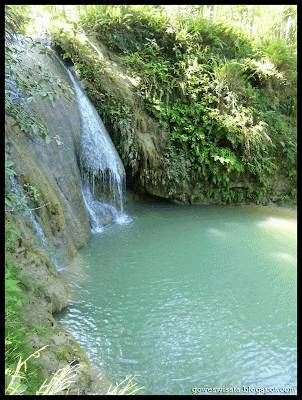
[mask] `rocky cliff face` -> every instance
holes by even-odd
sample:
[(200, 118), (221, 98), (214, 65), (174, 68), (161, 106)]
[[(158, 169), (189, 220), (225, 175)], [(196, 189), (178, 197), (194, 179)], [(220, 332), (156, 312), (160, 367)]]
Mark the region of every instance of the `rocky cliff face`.
[[(260, 203), (265, 205), (289, 197), (293, 184), (287, 179), (283, 179), (282, 160), (276, 161), (278, 165), (263, 168), (258, 174), (251, 168), (247, 168), (240, 160), (231, 172), (225, 173), (227, 160), (213, 155), (208, 156), (209, 146), (198, 150), (201, 161), (196, 162), (195, 158), (187, 151), (182, 151), (181, 145), (169, 146), (171, 128), (165, 118), (155, 116), (156, 103), (158, 96), (152, 100), (152, 110), (147, 100), (152, 98), (152, 78), (148, 79), (148, 73), (142, 69), (141, 77), (137, 71), (134, 79), (125, 66), (125, 57), (121, 48), (113, 46), (115, 35), (94, 32), (84, 43), (71, 35), (64, 43), (60, 36), (53, 38), (55, 44), (61, 48), (62, 53), (68, 53), (74, 62), (79, 74), (85, 81), (85, 90), (101, 117), (123, 162), (127, 175), (127, 186), (140, 195), (165, 199), (180, 204), (233, 203)], [(230, 146), (226, 143), (221, 143), (215, 142), (215, 151), (229, 152)], [(153, 76), (153, 84), (164, 97), (165, 88)], [(166, 51), (174, 43), (172, 38), (167, 46)], [(273, 172), (273, 168), (280, 169), (278, 176)], [(185, 134), (182, 141), (189, 140)], [(131, 55), (140, 58), (139, 53)], [(131, 41), (135, 44), (135, 34)], [(200, 155), (200, 151), (204, 151), (206, 155)], [(180, 129), (187, 129), (182, 124)], [(174, 112), (172, 104), (170, 112)], [(178, 121), (173, 123), (177, 127)], [(236, 157), (241, 160), (241, 156)]]
[[(68, 263), (91, 236), (89, 217), (82, 197), (80, 172), (78, 165), (82, 127), (81, 119), (75, 95), (69, 96), (56, 85), (59, 78), (61, 87), (72, 87), (72, 83), (64, 67), (52, 52), (50, 57), (44, 53), (45, 48), (41, 45), (37, 45), (20, 54), (22, 71), (30, 71), (32, 75), (32, 82), (38, 82), (41, 77), (53, 77), (54, 83), (45, 78), (45, 90), (55, 91), (57, 95), (56, 105), (52, 105), (51, 97), (46, 96), (43, 100), (41, 94), (36, 97), (36, 102), (27, 102), (27, 95), (21, 96), (18, 101), (27, 118), (32, 117), (37, 121), (44, 123), (52, 140), (48, 144), (41, 134), (31, 129), (23, 130), (19, 118), (14, 118), (7, 113), (5, 117), (5, 147), (7, 159), (14, 163), (12, 168), (16, 173), (15, 180), (22, 187), (27, 198), (27, 204), (34, 212), (35, 217), (42, 229), (53, 254), (60, 267)], [(58, 370), (69, 365), (81, 366), (69, 388), (69, 394), (92, 394), (106, 392), (110, 384), (99, 381), (99, 371), (92, 367), (87, 357), (71, 334), (66, 331), (62, 325), (55, 320), (53, 314), (60, 311), (68, 305), (68, 290), (66, 284), (56, 270), (43, 244), (38, 242), (31, 219), (17, 208), (6, 214), (6, 218), (20, 233), (16, 250), (10, 256), (14, 261), (24, 295), (24, 300), (21, 318), (22, 324), (30, 334), (29, 344), (33, 348), (33, 352), (45, 346), (36, 362), (41, 372), (41, 379), (52, 377)], [(25, 186), (30, 184), (39, 195), (37, 200), (32, 199)], [(12, 186), (7, 175), (6, 186)], [(64, 143), (59, 146), (56, 138)]]
[[(26, 114), (45, 124), (52, 139), (48, 145), (39, 133), (21, 131), (15, 120), (9, 116), (5, 119), (5, 145), (7, 158), (15, 163), (13, 167), (17, 174), (16, 179), (20, 185), (29, 184), (37, 189), (40, 196), (35, 204), (31, 203), (29, 207), (36, 208), (35, 213), (38, 223), (41, 225), (48, 242), (52, 244), (62, 260), (72, 258), (78, 249), (86, 243), (91, 234), (88, 214), (84, 204), (81, 192), (81, 182), (77, 159), (81, 136), (81, 121), (75, 96), (69, 97), (59, 89), (55, 83), (51, 85), (56, 89), (57, 99), (54, 107), (49, 97), (36, 96), (36, 101), (25, 105)], [(62, 87), (72, 86), (69, 76), (54, 54), (50, 57), (46, 54), (40, 54), (41, 45), (37, 45), (22, 54), (21, 68), (32, 72), (34, 81), (40, 80), (42, 72), (54, 77), (60, 79)], [(63, 144), (58, 146), (55, 136), (60, 138)], [(45, 82), (46, 87), (50, 87), (50, 82)]]
[(65, 283), (54, 268), (46, 251), (42, 249), (31, 250), (24, 239), (21, 244), (11, 256), (20, 272), (19, 277), (23, 293), (23, 307), (21, 319), (23, 329), (30, 333), (28, 343), (33, 348), (32, 352), (36, 351), (45, 347), (40, 353), (39, 357), (30, 361), (39, 369), (41, 382), (52, 377), (61, 369), (69, 365), (77, 368), (75, 375), (68, 388), (68, 395), (91, 394), (105, 394), (111, 383), (104, 378), (99, 377), (100, 372), (89, 360), (73, 336), (54, 318), (53, 313), (61, 311), (68, 303), (68, 294)]
[[(110, 51), (104, 44), (93, 37), (85, 45), (85, 52), (74, 43), (68, 50), (72, 52), (84, 63), (95, 63), (96, 76), (93, 84), (78, 71), (81, 78), (83, 87), (101, 116), (125, 167), (127, 180), (127, 186), (139, 194), (164, 198), (177, 201), (183, 194), (183, 188), (179, 183), (179, 176), (183, 171), (177, 173), (166, 149), (167, 135), (156, 120), (150, 116), (144, 107), (144, 103), (137, 89), (138, 81), (128, 76), (120, 61), (119, 56)], [(181, 169), (185, 166), (178, 160), (178, 165)]]

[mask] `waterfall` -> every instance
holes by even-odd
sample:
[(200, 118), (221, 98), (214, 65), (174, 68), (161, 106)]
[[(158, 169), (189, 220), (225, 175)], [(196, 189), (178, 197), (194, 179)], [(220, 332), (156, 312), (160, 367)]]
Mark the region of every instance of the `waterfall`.
[(80, 159), (79, 161), (82, 181), (82, 193), (85, 205), (90, 215), (92, 233), (99, 233), (103, 231), (103, 226), (109, 223), (110, 219), (121, 225), (125, 224), (129, 221), (129, 217), (124, 213), (125, 181), (125, 170), (108, 133), (100, 117), (86, 95), (81, 88), (70, 69), (66, 69), (73, 83), (75, 90), (82, 121), (82, 129)]
[[(43, 244), (46, 250), (49, 255), (51, 260), (55, 266), (57, 271), (60, 272), (62, 269), (59, 268), (58, 265), (51, 255), (51, 252), (49, 248), (48, 242), (45, 236), (42, 228), (38, 222), (37, 222), (33, 213), (31, 209), (25, 204), (24, 203), (24, 208), (26, 212), (27, 212), (35, 230), (38, 235), (42, 241)], [(22, 188), (16, 181), (12, 174), (9, 177), (11, 185), (12, 188), (17, 192), (21, 199), (26, 197)]]
[(100, 50), (89, 40), (89, 44), (93, 47), (98, 54), (100, 59), (103, 59), (104, 57)]
[[(48, 248), (48, 243), (46, 238), (41, 227), (36, 220), (33, 214), (31, 209), (26, 205), (24, 205), (24, 208), (27, 212), (32, 222), (33, 226), (35, 230), (38, 234), (42, 241), (43, 245), (47, 248)], [(17, 192), (21, 199), (26, 197), (21, 186), (16, 182), (15, 178), (11, 175), (10, 176), (10, 182), (13, 189)]]

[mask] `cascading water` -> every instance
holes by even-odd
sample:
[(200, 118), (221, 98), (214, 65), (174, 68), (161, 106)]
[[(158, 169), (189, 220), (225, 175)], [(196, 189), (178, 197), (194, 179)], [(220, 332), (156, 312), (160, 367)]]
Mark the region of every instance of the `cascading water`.
[[(26, 212), (27, 212), (32, 222), (34, 228), (37, 233), (40, 237), (42, 241), (42, 242), (46, 248), (48, 247), (48, 243), (46, 238), (41, 227), (36, 220), (33, 214), (31, 209), (26, 205), (24, 207)], [(21, 186), (16, 182), (15, 178), (11, 175), (10, 176), (10, 182), (13, 189), (17, 192), (20, 197), (21, 198), (25, 198), (25, 195)]]
[(89, 40), (89, 43), (94, 49), (98, 54), (98, 55), (102, 60), (104, 57), (100, 50)]
[(124, 213), (123, 206), (125, 194), (125, 170), (103, 123), (97, 112), (79, 85), (71, 70), (66, 69), (73, 83), (75, 90), (82, 121), (82, 131), (81, 144), (80, 163), (82, 182), (82, 192), (85, 205), (90, 215), (91, 223), (92, 233), (99, 233), (103, 231), (103, 226), (113, 219), (117, 223), (122, 225), (129, 221), (129, 217)]
[[(62, 269), (59, 268), (57, 263), (54, 259), (51, 253), (48, 242), (45, 236), (42, 228), (38, 222), (37, 221), (31, 209), (25, 204), (24, 203), (24, 208), (25, 210), (28, 214), (34, 228), (36, 232), (42, 241), (43, 244), (46, 250), (49, 255), (51, 260), (55, 266), (57, 271), (60, 272)], [(20, 197), (20, 198), (24, 198), (26, 197), (22, 188), (16, 181), (14, 177), (10, 174), (10, 180), (11, 186), (14, 190)]]

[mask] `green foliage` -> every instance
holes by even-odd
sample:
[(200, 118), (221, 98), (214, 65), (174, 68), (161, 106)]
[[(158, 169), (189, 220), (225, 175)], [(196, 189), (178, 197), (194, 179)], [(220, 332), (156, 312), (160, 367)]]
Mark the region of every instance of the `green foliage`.
[(281, 196), (279, 200), (279, 204), (283, 204), (289, 201), (290, 200), (290, 196), (288, 195), (284, 195), (286, 194), (282, 195)]
[(69, 57), (77, 69), (80, 73), (82, 77), (88, 81), (97, 85), (99, 80), (98, 75), (104, 70), (104, 66), (102, 61), (96, 53), (95, 49), (91, 46), (85, 40), (81, 40), (78, 36), (75, 36), (61, 28), (53, 27), (52, 32), (52, 41), (53, 45), (58, 46), (62, 49), (63, 53), (61, 55), (63, 60)]
[[(12, 101), (6, 93), (5, 96), (5, 111), (6, 115), (11, 116), (16, 120), (12, 126), (17, 126), (30, 137), (32, 133), (36, 134), (40, 133), (43, 139), (45, 139), (46, 145), (51, 141), (51, 137), (48, 132), (46, 125), (42, 122), (36, 121), (38, 120), (32, 117), (29, 117), (27, 113), (23, 111), (21, 107)], [(58, 145), (62, 144), (58, 136), (56, 135), (55, 139)]]
[(27, 200), (25, 195), (21, 196), (19, 192), (14, 188), (9, 190), (6, 187), (5, 192), (5, 207), (6, 205), (5, 211), (8, 211), (13, 212), (17, 210), (23, 210), (25, 216), (26, 211), (24, 211), (27, 205)]
[[(17, 316), (21, 309), (22, 305), (22, 300), (18, 294), (21, 290), (19, 286), (20, 281), (17, 279), (13, 270), (14, 266), (6, 257), (5, 264), (5, 362), (6, 384), (6, 388), (8, 387), (11, 381), (11, 373), (12, 365), (17, 357), (16, 350), (21, 345), (23, 337), (20, 339), (14, 321), (16, 321)], [(15, 239), (14, 237), (17, 233), (17, 231), (11, 227), (8, 221), (6, 221), (5, 228), (5, 240), (6, 250), (10, 251), (15, 248)]]
[(297, 64), (297, 52), (283, 40), (279, 38), (274, 41), (269, 41), (265, 42), (262, 46), (262, 50), (273, 64), (274, 64), (279, 71), (284, 72), (295, 71)]
[(16, 172), (11, 168), (14, 163), (12, 161), (8, 160), (6, 161), (5, 162), (5, 173), (9, 175), (16, 175)]
[[(28, 205), (28, 200), (31, 200), (35, 205), (41, 196), (37, 188), (33, 186), (28, 183), (24, 183), (23, 188), (24, 194), (22, 195), (16, 187), (12, 188), (5, 188), (5, 211), (13, 212), (19, 210), (23, 211), (23, 215), (25, 215), (29, 212), (27, 211)], [(11, 161), (6, 159), (5, 164), (5, 173), (9, 175), (16, 175), (16, 173), (11, 167), (15, 164)]]
[[(10, 395), (13, 394), (34, 394), (41, 384), (40, 370), (35, 363), (29, 362), (30, 358), (37, 356), (37, 352), (32, 355), (32, 349), (27, 343), (29, 334), (23, 314), (23, 307), (29, 301), (21, 289), (21, 282), (19, 278), (19, 268), (13, 260), (11, 253), (14, 253), (17, 247), (20, 236), (20, 232), (9, 219), (5, 219), (5, 226), (5, 300), (5, 393)], [(23, 363), (21, 358), (24, 359)]]
[[(51, 139), (55, 139), (57, 145), (63, 144), (58, 135), (51, 137), (44, 122), (29, 116), (22, 105), (21, 99), (26, 99), (27, 103), (31, 101), (37, 102), (37, 98), (45, 99), (47, 96), (54, 107), (56, 104), (59, 88), (64, 95), (68, 96), (68, 91), (73, 93), (72, 89), (63, 86), (60, 79), (50, 74), (43, 68), (39, 64), (38, 69), (40, 78), (36, 82), (31, 71), (24, 68), (20, 56), (24, 52), (30, 52), (37, 44), (33, 39), (24, 40), (23, 47), (18, 47), (13, 44), (13, 36), (20, 23), (20, 18), (16, 16), (16, 11), (15, 6), (6, 6), (6, 12), (5, 17), (6, 21), (5, 64), (5, 112), (6, 116), (11, 116), (15, 121), (12, 126), (17, 126), (30, 137), (34, 135), (40, 134), (47, 144), (50, 143)], [(22, 196), (16, 189), (12, 189), (7, 185), (8, 181), (6, 179), (5, 198), (6, 211), (24, 210), (27, 205), (27, 197), (37, 201), (39, 195), (36, 188), (30, 185), (24, 187), (26, 195)], [(8, 175), (17, 175), (12, 168), (13, 162), (9, 160), (5, 160), (5, 173)], [(45, 46), (41, 48), (40, 53), (52, 57), (52, 55), (48, 48)]]
[(245, 70), (243, 65), (234, 60), (226, 60), (221, 63), (216, 65), (214, 68), (214, 77), (218, 82), (218, 86), (217, 90), (221, 90), (223, 88), (227, 90), (232, 92), (236, 92), (237, 95), (241, 95), (245, 93), (246, 89), (245, 78), (246, 80), (245, 74)]
[(16, 33), (20, 26), (23, 20), (23, 16), (17, 13), (14, 5), (7, 5), (6, 3), (5, 8), (5, 41), (9, 41), (13, 40), (14, 34)]
[[(23, 132), (28, 133), (32, 132), (37, 135), (39, 132), (48, 144), (52, 139), (47, 129), (45, 124), (28, 115), (23, 109), (18, 101), (12, 100), (12, 95), (14, 96), (16, 91), (25, 95), (28, 103), (32, 101), (36, 102), (38, 98), (45, 99), (47, 96), (55, 107), (58, 97), (58, 88), (61, 89), (62, 93), (68, 96), (68, 92), (73, 93), (73, 88), (63, 86), (60, 79), (50, 74), (40, 65), (38, 67), (40, 77), (38, 81), (33, 81), (31, 71), (26, 70), (22, 67), (22, 63), (18, 53), (28, 51), (38, 44), (31, 39), (27, 44), (25, 42), (23, 50), (18, 49), (17, 47), (7, 42), (5, 45), (5, 78), (6, 82), (5, 95), (5, 114), (11, 116), (16, 120), (15, 125), (18, 125)], [(51, 52), (44, 46), (39, 53), (46, 54), (52, 58)], [(58, 145), (63, 144), (57, 134), (54, 138)]]
[(247, 197), (251, 199), (258, 205), (266, 194), (267, 190), (265, 187), (258, 187), (254, 188), (252, 187), (248, 189), (247, 193)]
[(100, 114), (104, 116), (104, 120), (110, 124), (115, 125), (121, 125), (129, 123), (131, 118), (131, 114), (129, 113), (130, 109), (126, 104), (122, 104), (114, 95), (105, 93), (101, 98), (101, 100), (97, 103), (96, 107)]
[[(165, 6), (97, 5), (84, 7), (79, 25), (88, 32), (93, 32), (114, 51), (120, 53), (124, 64), (132, 76), (140, 78), (140, 92), (145, 101), (146, 110), (157, 119), (168, 134), (167, 153), (179, 160), (187, 160), (189, 166), (184, 177), (172, 173), (171, 164), (169, 170), (170, 177), (175, 176), (175, 182), (184, 184), (187, 179), (203, 180), (217, 187), (227, 187), (232, 179), (250, 175), (260, 185), (267, 185), (271, 177), (276, 176), (289, 162), (293, 185), (295, 178), (296, 154), (295, 143), (295, 118), (297, 111), (296, 93), (293, 87), (295, 72), (295, 57), (291, 57), (285, 69), (285, 60), (287, 56), (283, 43), (270, 41), (270, 45), (254, 41), (250, 32), (246, 34), (243, 23), (240, 28), (230, 24), (222, 23), (224, 6), (216, 6), (217, 23), (203, 17), (208, 6), (188, 6), (183, 13), (173, 5), (172, 13), (166, 11)], [(114, 130), (127, 131), (131, 120), (125, 116), (128, 112), (112, 94), (99, 92), (89, 89), (89, 94), (105, 122)], [(98, 66), (90, 51), (62, 30), (61, 43), (66, 55), (70, 56), (83, 77), (98, 87)], [(260, 15), (259, 6), (238, 6), (236, 17), (241, 21), (245, 12), (251, 9)], [(142, 173), (142, 180), (161, 176), (162, 181), (167, 181), (168, 177), (151, 171)], [(243, 193), (236, 194), (223, 194), (233, 201), (241, 200)], [(121, 149), (125, 153), (130, 154), (130, 145), (128, 151)], [(260, 197), (255, 195), (256, 202)]]
[[(93, 33), (112, 50), (120, 54), (129, 74), (139, 79), (139, 90), (149, 113), (156, 118), (168, 136), (166, 157), (173, 157), (176, 162), (168, 162), (164, 172), (149, 170), (141, 170), (141, 179), (175, 182), (171, 186), (185, 185), (188, 180), (205, 183), (223, 191), (215, 191), (211, 194), (232, 202), (242, 201), (246, 195), (244, 191), (228, 190), (233, 179), (253, 179), (254, 185), (247, 198), (259, 203), (264, 195), (255, 191), (258, 187), (265, 189), (278, 174), (287, 174), (292, 186), (296, 184), (296, 119), (297, 113), (296, 88), (296, 54), (287, 49), (283, 38), (260, 42), (261, 35), (253, 35), (250, 28), (255, 26), (255, 21), (247, 22), (253, 13), (262, 19), (261, 6), (231, 6), (232, 12), (224, 6), (213, 6), (214, 16), (204, 17), (210, 6), (183, 6), (183, 10), (175, 6), (168, 10), (165, 6), (92, 5), (83, 7), (77, 26)], [(59, 29), (53, 37), (65, 52), (63, 57), (70, 57), (83, 77), (93, 85), (88, 90), (90, 96), (105, 122), (112, 130), (122, 132), (129, 142), (127, 149), (121, 149), (124, 160), (135, 169), (134, 159), (129, 156), (136, 152), (130, 132), (131, 114), (115, 95), (98, 90), (100, 72), (104, 66), (100, 60), (96, 59), (91, 48), (78, 40), (78, 37)], [(183, 177), (178, 171), (177, 165), (182, 161), (185, 165)], [(240, 22), (240, 27), (225, 23), (226, 19)]]
[[(5, 369), (5, 394), (8, 395), (36, 394), (34, 390), (33, 392), (29, 389), (33, 389), (28, 384), (28, 379), (26, 379), (27, 368), (27, 364), (30, 359), (39, 357), (41, 350), (43, 350), (48, 346), (45, 346), (31, 354), (23, 361), (21, 355), (20, 357), (16, 365), (17, 366), (11, 366)], [(5, 341), (11, 344), (10, 339)], [(41, 394), (45, 394), (42, 391)]]
[(245, 196), (245, 193), (241, 190), (237, 190), (228, 188), (226, 189), (221, 191), (221, 194), (222, 200), (228, 203), (240, 203), (244, 200)]
[(20, 291), (21, 290), (19, 286), (18, 287), (19, 281), (20, 280), (14, 278), (13, 274), (10, 269), (7, 269), (5, 273), (5, 309), (6, 317), (10, 318), (12, 314), (16, 314), (16, 308), (21, 307), (22, 303), (21, 299), (16, 296), (16, 292)]
[(237, 27), (231, 25), (227, 25), (219, 22), (211, 22), (202, 16), (200, 16), (190, 21), (188, 31), (193, 31), (196, 38), (201, 38), (204, 44), (210, 46), (213, 50), (214, 53), (224, 53), (229, 58), (240, 58), (247, 57), (253, 54), (253, 45), (251, 40), (247, 36), (243, 30)]
[(81, 24), (85, 31), (91, 31), (96, 32), (99, 37), (101, 37), (104, 42), (108, 44), (109, 48), (117, 52), (126, 51), (134, 52), (140, 49), (146, 42), (146, 38), (152, 39), (156, 39), (160, 33), (164, 32), (167, 19), (164, 15), (160, 14), (154, 15), (154, 7), (146, 5), (142, 6), (124, 5), (99, 5), (86, 8), (86, 16), (82, 19)]
[(5, 250), (12, 252), (16, 249), (18, 238), (20, 237), (20, 233), (19, 230), (12, 225), (10, 224), (8, 220), (5, 220)]
[[(231, 178), (250, 174), (257, 179), (260, 185), (267, 185), (269, 176), (274, 176), (279, 169), (278, 143), (285, 143), (281, 151), (283, 164), (290, 162), (293, 171), (296, 162), (295, 149), (291, 144), (296, 142), (291, 140), (283, 141), (289, 130), (293, 131), (289, 121), (285, 119), (277, 139), (274, 133), (277, 123), (271, 126), (268, 116), (272, 109), (280, 121), (284, 108), (294, 116), (296, 103), (283, 102), (284, 91), (289, 91), (291, 83), (275, 64), (265, 58), (259, 59), (250, 40), (246, 37), (239, 38), (236, 29), (219, 25), (214, 25), (201, 18), (189, 21), (186, 27), (176, 33), (173, 49), (174, 54), (164, 51), (164, 47), (160, 47), (160, 40), (146, 38), (148, 45), (142, 43), (138, 52), (124, 52), (124, 62), (133, 75), (141, 78), (140, 90), (146, 101), (146, 106), (150, 112), (164, 124), (170, 135), (168, 146), (177, 154), (190, 160), (193, 175), (219, 186), (228, 185)], [(227, 190), (221, 195), (228, 201), (242, 201), (243, 192), (237, 193)], [(257, 203), (263, 198), (266, 188), (256, 188), (247, 196)], [(268, 97), (265, 107), (259, 96), (264, 94)], [(225, 57), (235, 57), (230, 60)]]

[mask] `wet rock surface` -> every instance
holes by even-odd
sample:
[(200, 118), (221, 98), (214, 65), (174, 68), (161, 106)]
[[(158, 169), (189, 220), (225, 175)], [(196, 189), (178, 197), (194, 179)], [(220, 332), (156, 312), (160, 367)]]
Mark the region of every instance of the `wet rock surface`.
[[(81, 180), (78, 162), (81, 138), (82, 124), (75, 95), (67, 96), (68, 90), (64, 93), (56, 83), (59, 78), (61, 87), (68, 88), (72, 86), (68, 73), (54, 55), (41, 54), (42, 46), (38, 44), (25, 53), (20, 53), (22, 68), (31, 71), (33, 82), (37, 82), (43, 74), (54, 77), (54, 83), (44, 82), (50, 92), (54, 88), (57, 95), (55, 106), (47, 95), (44, 99), (37, 95), (36, 102), (27, 102), (27, 96), (23, 94), (19, 104), (27, 116), (45, 124), (52, 140), (47, 144), (40, 131), (22, 130), (18, 120), (9, 115), (5, 115), (5, 147), (7, 159), (13, 162), (13, 168), (16, 173), (16, 181), (25, 191), (28, 207), (34, 211), (36, 220), (42, 229), (52, 254), (61, 266), (67, 265), (91, 236), (89, 216), (84, 203), (81, 190)], [(109, 386), (100, 376), (100, 372), (96, 366), (92, 366), (85, 353), (70, 333), (54, 318), (54, 314), (68, 306), (68, 290), (43, 244), (39, 240), (29, 216), (16, 209), (9, 213), (12, 222), (20, 232), (19, 244), (13, 256), (18, 271), (25, 300), (21, 319), (25, 325), (33, 352), (47, 346), (34, 361), (42, 370), (41, 378), (50, 380), (57, 371), (71, 364), (77, 366), (76, 375), (66, 394), (105, 394)], [(26, 184), (34, 187), (39, 195), (37, 199), (33, 199), (25, 190)], [(109, 223), (111, 216), (104, 216), (104, 224)], [(6, 177), (7, 188), (11, 187), (8, 177)], [(58, 141), (64, 143), (59, 146)]]
[[(220, 188), (205, 179), (201, 182), (196, 179), (189, 163), (184, 159), (178, 158), (167, 150), (168, 134), (165, 130), (164, 124), (152, 116), (148, 111), (143, 98), (139, 91), (139, 85), (143, 77), (131, 78), (131, 71), (127, 70), (120, 55), (108, 49), (101, 35), (91, 35), (87, 44), (87, 49), (92, 45), (97, 49), (102, 63), (102, 70), (97, 76), (97, 80), (92, 83), (82, 79), (83, 87), (95, 105), (104, 103), (106, 105), (100, 113), (124, 164), (127, 175), (127, 186), (139, 195), (145, 197), (155, 197), (170, 201), (177, 204), (227, 204), (224, 194), (225, 187), (223, 183)], [(259, 202), (264, 205), (279, 201), (282, 195), (289, 193), (291, 186), (290, 182), (286, 179), (270, 177), (266, 186), (266, 193)], [(262, 187), (261, 183), (254, 181), (254, 177), (247, 174), (238, 178), (231, 175), (229, 187), (235, 193), (239, 193), (246, 199), (246, 203), (253, 203), (255, 199), (251, 199), (246, 195), (251, 187)], [(108, 110), (113, 106), (110, 102), (109, 98), (114, 98), (115, 107), (119, 108), (120, 116), (113, 121)], [(76, 55), (81, 59), (83, 64), (92, 54), (87, 50)], [(215, 195), (208, 195), (208, 191), (215, 188)]]
[(42, 372), (41, 378), (50, 380), (60, 369), (65, 368), (69, 365), (74, 367), (75, 376), (68, 388), (63, 394), (75, 395), (92, 394), (105, 394), (111, 383), (101, 376), (101, 371), (95, 366), (91, 364), (88, 358), (75, 339), (54, 317), (54, 313), (58, 312), (68, 305), (68, 290), (60, 275), (54, 268), (48, 255), (43, 251), (33, 251), (22, 241), (22, 246), (18, 247), (14, 254), (14, 260), (20, 271), (19, 276), (25, 296), (25, 300), (21, 318), (30, 333), (28, 337), (28, 342), (34, 352), (46, 346), (40, 353), (39, 357), (35, 360)]
[[(52, 242), (62, 257), (68, 260), (76, 254), (77, 249), (83, 246), (91, 236), (89, 217), (82, 198), (80, 175), (77, 158), (79, 153), (81, 136), (81, 121), (75, 96), (68, 96), (69, 90), (64, 93), (55, 83), (51, 85), (46, 82), (50, 91), (54, 89), (58, 95), (55, 106), (48, 97), (36, 96), (36, 102), (33, 101), (25, 105), (25, 111), (28, 115), (45, 124), (52, 139), (48, 144), (39, 132), (23, 132), (12, 116), (6, 116), (5, 123), (6, 134), (5, 143), (7, 158), (14, 162), (14, 168), (18, 183), (22, 186), (27, 183), (36, 188), (40, 195), (36, 204), (31, 204), (33, 208), (38, 208), (35, 213), (48, 241)], [(55, 82), (60, 79), (60, 85), (66, 89), (73, 86), (65, 69), (56, 58), (54, 54), (50, 57), (45, 54), (40, 54), (41, 45), (37, 45), (31, 49), (21, 54), (22, 60), (22, 67), (32, 72), (34, 81), (41, 77), (41, 70), (46, 71), (48, 75), (53, 76)], [(58, 145), (56, 139), (57, 137), (64, 144)]]

